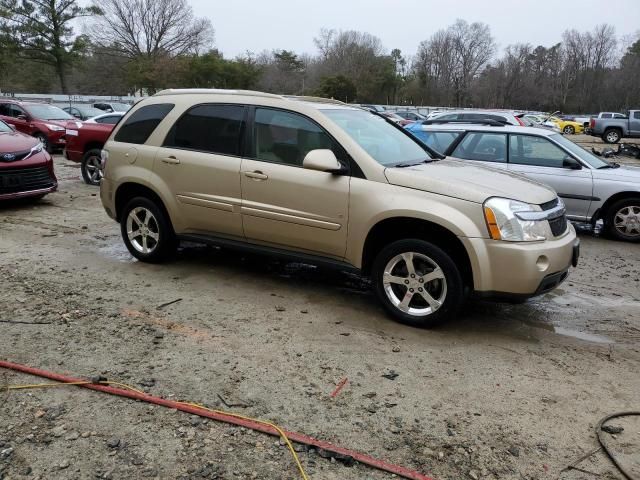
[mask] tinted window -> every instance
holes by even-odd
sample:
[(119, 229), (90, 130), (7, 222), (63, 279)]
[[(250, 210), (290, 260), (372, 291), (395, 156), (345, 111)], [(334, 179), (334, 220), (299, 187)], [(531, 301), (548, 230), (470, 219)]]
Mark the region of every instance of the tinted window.
[(16, 118), (20, 115), (26, 115), (23, 109), (13, 104), (7, 103), (5, 104), (0, 104), (0, 114), (11, 117)]
[(563, 150), (545, 138), (539, 136), (517, 135), (511, 135), (509, 149), (509, 163), (528, 165), (557, 168), (563, 168), (563, 160), (570, 156)]
[(419, 138), (424, 144), (441, 153), (445, 153), (452, 143), (460, 136), (461, 132), (455, 132), (443, 131), (439, 132), (419, 130), (417, 131), (411, 130), (411, 132)]
[(304, 158), (309, 151), (316, 149), (334, 149), (333, 140), (320, 127), (310, 120), (295, 113), (258, 108), (255, 115), (255, 135), (256, 159), (297, 166), (302, 166)]
[(476, 113), (468, 113), (460, 115), (463, 120), (494, 120), (503, 123), (508, 123), (506, 118), (502, 116), (492, 114)]
[(459, 116), (458, 114), (446, 114), (444, 115), (439, 115), (433, 119), (437, 120), (456, 120), (460, 117)]
[(158, 125), (173, 108), (174, 104), (155, 104), (141, 107), (128, 117), (115, 136), (115, 141), (127, 143), (140, 144), (144, 144)]
[(605, 114), (602, 114), (601, 118), (612, 118), (612, 114), (608, 113), (603, 113)]
[(98, 123), (109, 124), (116, 124), (122, 116), (112, 115), (111, 116), (107, 116), (96, 119), (97, 124)]
[(453, 157), (465, 159), (502, 163), (506, 162), (507, 154), (507, 145), (506, 134), (478, 132), (469, 132), (466, 136), (455, 149), (452, 154)]
[(633, 118), (636, 119), (640, 119), (640, 111), (636, 111), (635, 113), (634, 111), (634, 115)]
[(241, 137), (244, 121), (245, 108), (241, 106), (229, 105), (200, 105), (192, 108), (179, 118), (167, 136), (164, 146), (169, 147), (181, 148), (213, 153), (240, 156)]

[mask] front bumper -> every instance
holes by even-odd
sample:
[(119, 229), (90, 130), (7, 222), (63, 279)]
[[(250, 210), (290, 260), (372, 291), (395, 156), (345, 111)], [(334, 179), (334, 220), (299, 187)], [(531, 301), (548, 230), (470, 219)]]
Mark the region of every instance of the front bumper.
[(568, 231), (561, 237), (538, 243), (515, 243), (476, 238), (461, 239), (470, 254), (473, 273), (475, 295), (495, 298), (510, 297), (527, 298), (545, 293), (555, 288), (567, 278), (570, 266), (576, 266), (579, 258), (579, 240), (576, 236), (573, 226), (569, 224)]
[(58, 186), (57, 180), (53, 185), (49, 187), (32, 190), (28, 190), (19, 192), (0, 194), (0, 200), (15, 200), (23, 198), (34, 197), (45, 195), (52, 192), (56, 191)]

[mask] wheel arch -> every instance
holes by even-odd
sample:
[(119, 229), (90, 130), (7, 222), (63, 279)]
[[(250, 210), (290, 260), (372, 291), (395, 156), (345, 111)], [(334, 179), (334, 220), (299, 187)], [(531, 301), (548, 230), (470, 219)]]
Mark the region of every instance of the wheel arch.
[(465, 286), (473, 287), (473, 274), (469, 255), (464, 245), (455, 234), (445, 227), (434, 222), (427, 220), (410, 217), (392, 217), (381, 220), (371, 227), (366, 237), (362, 253), (362, 272), (369, 275), (376, 255), (385, 246), (395, 241), (412, 238), (424, 240), (434, 244), (449, 254), (459, 267)]
[(86, 143), (83, 149), (83, 156), (89, 151), (95, 149), (102, 149), (104, 146), (104, 142), (91, 141)]
[(592, 219), (593, 224), (600, 219), (604, 220), (608, 213), (612, 205), (621, 200), (629, 198), (636, 198), (640, 199), (640, 191), (621, 191), (623, 192), (618, 192), (608, 198), (601, 207), (597, 210)]
[(121, 215), (127, 203), (133, 198), (140, 196), (148, 198), (157, 203), (159, 208), (161, 208), (169, 220), (171, 220), (168, 210), (161, 196), (154, 190), (148, 186), (136, 182), (130, 181), (122, 184), (118, 187), (115, 193), (115, 219), (119, 222), (121, 218)]

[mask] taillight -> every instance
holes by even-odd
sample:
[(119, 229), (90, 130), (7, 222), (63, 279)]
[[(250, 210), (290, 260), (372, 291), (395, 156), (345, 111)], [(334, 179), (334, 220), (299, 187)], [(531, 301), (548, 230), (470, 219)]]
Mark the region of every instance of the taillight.
[(104, 172), (106, 165), (107, 161), (109, 156), (108, 151), (103, 149), (102, 151), (101, 149), (101, 168)]
[(596, 119), (592, 118), (590, 120), (590, 128), (593, 129), (595, 128), (595, 120)]

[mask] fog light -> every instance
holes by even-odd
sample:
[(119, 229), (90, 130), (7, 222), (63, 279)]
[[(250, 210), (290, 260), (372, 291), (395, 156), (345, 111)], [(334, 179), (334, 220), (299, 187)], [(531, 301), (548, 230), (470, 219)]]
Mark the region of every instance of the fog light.
[(537, 260), (536, 265), (539, 271), (544, 272), (549, 268), (549, 262), (548, 258), (544, 255), (540, 255)]

